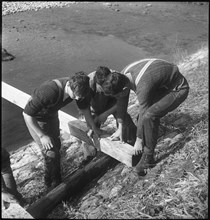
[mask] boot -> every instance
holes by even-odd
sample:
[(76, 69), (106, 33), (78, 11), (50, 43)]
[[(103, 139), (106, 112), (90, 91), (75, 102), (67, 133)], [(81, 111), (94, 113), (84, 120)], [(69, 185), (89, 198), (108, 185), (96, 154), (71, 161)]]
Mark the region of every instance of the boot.
[(145, 175), (145, 170), (149, 168), (153, 168), (155, 166), (154, 153), (150, 152), (144, 151), (140, 160), (137, 165), (136, 164), (135, 171), (139, 174), (137, 175), (141, 176)]

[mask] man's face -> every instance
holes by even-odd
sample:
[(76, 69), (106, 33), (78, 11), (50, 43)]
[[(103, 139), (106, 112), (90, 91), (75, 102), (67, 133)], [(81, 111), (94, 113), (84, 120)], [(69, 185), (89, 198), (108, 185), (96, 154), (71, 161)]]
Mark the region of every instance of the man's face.
[[(113, 94), (109, 94), (109, 97), (110, 96), (117, 98), (123, 97), (127, 95), (130, 90), (128, 89), (130, 88), (124, 87), (126, 88), (122, 88), (124, 89), (120, 92), (116, 94), (111, 95)], [(108, 95), (108, 94), (107, 94), (104, 92), (105, 95)]]

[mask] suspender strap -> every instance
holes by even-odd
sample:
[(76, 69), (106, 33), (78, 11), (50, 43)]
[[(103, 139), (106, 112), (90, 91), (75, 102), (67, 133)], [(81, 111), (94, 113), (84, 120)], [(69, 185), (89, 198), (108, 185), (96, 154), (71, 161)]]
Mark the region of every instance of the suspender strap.
[(140, 60), (130, 64), (130, 65), (127, 66), (123, 72), (125, 75), (127, 71), (132, 67), (140, 63), (145, 61), (149, 61), (151, 59), (142, 59), (144, 60)]
[(61, 97), (63, 88), (61, 82), (57, 79), (52, 80), (56, 83), (59, 89), (59, 93), (58, 98), (55, 104), (54, 104), (50, 107), (56, 106), (59, 101)]
[(135, 85), (137, 85), (139, 82), (141, 78), (149, 66), (156, 60), (158, 59), (150, 59), (141, 70), (138, 75), (135, 81)]

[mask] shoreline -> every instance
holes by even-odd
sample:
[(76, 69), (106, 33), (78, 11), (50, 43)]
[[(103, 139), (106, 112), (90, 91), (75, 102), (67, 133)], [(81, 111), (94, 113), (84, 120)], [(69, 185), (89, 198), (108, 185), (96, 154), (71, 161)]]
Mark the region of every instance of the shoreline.
[(34, 2), (3, 2), (2, 5), (2, 16), (7, 16), (5, 15), (13, 14), (18, 12), (31, 11), (33, 10), (36, 11), (43, 9), (61, 7), (59, 8), (65, 7), (69, 7), (73, 4), (84, 3), (92, 3), (90, 2), (76, 2), (72, 1), (62, 2), (47, 2), (38, 1)]

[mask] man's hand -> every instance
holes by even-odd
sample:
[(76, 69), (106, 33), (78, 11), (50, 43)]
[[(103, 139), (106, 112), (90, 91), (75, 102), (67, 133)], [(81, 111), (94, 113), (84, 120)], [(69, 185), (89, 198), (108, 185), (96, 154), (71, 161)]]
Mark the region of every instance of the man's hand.
[(115, 133), (112, 134), (110, 138), (111, 138), (112, 141), (118, 141), (119, 140), (123, 143), (124, 143), (121, 130), (118, 128)]
[(47, 135), (42, 135), (40, 138), (40, 140), (42, 144), (42, 146), (47, 150), (51, 150), (49, 149), (53, 148), (53, 142), (51, 138)]
[(140, 155), (138, 154), (142, 153), (143, 149), (143, 146), (142, 139), (141, 139), (137, 137), (136, 140), (134, 147), (134, 154), (136, 155)]
[(2, 202), (4, 206), (5, 210), (6, 209), (8, 208), (10, 203), (19, 203), (19, 202), (16, 198), (15, 196), (8, 192), (2, 192)]

